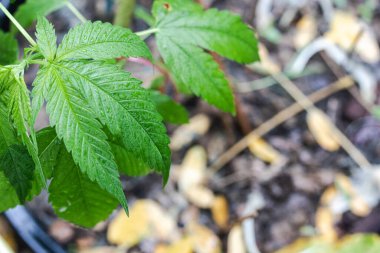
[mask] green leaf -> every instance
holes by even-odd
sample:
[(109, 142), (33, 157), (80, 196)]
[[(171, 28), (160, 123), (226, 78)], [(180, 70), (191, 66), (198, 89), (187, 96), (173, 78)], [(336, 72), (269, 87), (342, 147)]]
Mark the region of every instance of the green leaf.
[(6, 65), (14, 63), (17, 59), (19, 53), (17, 40), (10, 34), (4, 32), (0, 30), (0, 65)]
[[(173, 74), (176, 83), (180, 89), (186, 93), (192, 91), (194, 94), (203, 98), (211, 104), (224, 111), (233, 113), (235, 112), (234, 103), (232, 92), (224, 75), (217, 64), (210, 55), (206, 54), (201, 48), (215, 52), (229, 59), (242, 63), (248, 63), (253, 62), (259, 59), (257, 45), (257, 41), (252, 30), (242, 21), (240, 17), (226, 11), (220, 11), (213, 9), (206, 11), (197, 10), (197, 7), (193, 7), (188, 10), (181, 5), (182, 1), (174, 0), (168, 2), (159, 0), (154, 4), (167, 9), (165, 14), (157, 9), (153, 9), (157, 16), (157, 40), (158, 48), (167, 66)], [(195, 6), (199, 6), (190, 1), (186, 1), (186, 5)]]
[(179, 11), (177, 12), (174, 11), (164, 17), (157, 25), (159, 29), (160, 38), (167, 37), (179, 44), (187, 43), (199, 46), (205, 49), (216, 52), (222, 56), (240, 63), (250, 63), (259, 60), (257, 44), (257, 40), (252, 30), (242, 21), (240, 17), (229, 12), (225, 11), (219, 11), (215, 9), (211, 9), (207, 11), (187, 13)]
[(123, 144), (116, 140), (115, 140), (110, 143), (112, 148), (112, 150), (119, 168), (119, 171), (125, 174), (126, 175), (134, 177), (147, 175), (148, 174), (152, 171), (146, 163), (140, 158), (136, 156), (133, 152), (129, 152), (124, 146)]
[(36, 136), (39, 150), (39, 155), (42, 167), (48, 180), (52, 177), (53, 170), (56, 164), (57, 159), (59, 158), (58, 155), (62, 145), (62, 143), (57, 136), (54, 128), (49, 127), (41, 130), (37, 132)]
[(189, 117), (188, 113), (184, 107), (176, 102), (168, 96), (160, 93), (161, 92), (156, 91), (152, 91), (151, 94), (152, 99), (156, 105), (157, 111), (161, 114), (164, 119), (164, 121), (175, 124), (184, 124), (189, 122)]
[(36, 28), (37, 33), (36, 34), (38, 47), (43, 56), (48, 60), (53, 60), (55, 56), (57, 48), (57, 39), (55, 33), (54, 27), (52, 25), (47, 19), (43, 17), (39, 17), (38, 20)]
[(90, 180), (87, 175), (83, 174), (79, 168), (76, 165), (71, 156), (66, 150), (64, 146), (61, 146), (61, 150), (59, 154), (56, 166), (54, 170), (53, 179), (49, 187), (49, 199), (57, 215), (62, 218), (79, 225), (86, 227), (92, 227), (101, 221), (106, 219), (109, 215), (116, 207), (118, 203), (116, 199), (106, 191), (100, 188), (98, 184)]
[[(34, 21), (40, 16), (45, 16), (52, 12), (57, 10), (64, 6), (67, 0), (27, 0), (26, 3), (19, 7), (14, 16), (17, 21), (24, 27), (26, 28), (32, 25), (33, 21)], [(16, 27), (12, 26), (11, 31), (13, 35), (18, 31)]]
[(234, 98), (231, 90), (223, 72), (220, 69), (217, 63), (213, 60), (212, 56), (206, 53), (201, 49), (190, 44), (180, 43), (164, 35), (158, 34), (157, 37), (157, 45), (165, 62), (170, 69), (176, 80), (180, 83), (187, 89), (191, 90), (195, 95), (200, 96), (209, 103), (224, 111), (228, 112), (235, 113)]
[(128, 29), (97, 21), (93, 23), (87, 22), (72, 29), (68, 33), (64, 38), (61, 45), (58, 47), (57, 56), (58, 60), (71, 59), (93, 59), (97, 60), (102, 59), (106, 59), (122, 57), (138, 57), (151, 59), (151, 54), (145, 43), (136, 35)]
[(22, 141), (26, 146), (30, 155), (31, 155), (34, 161), (38, 175), (37, 179), (41, 186), (46, 186), (46, 179), (39, 160), (37, 143), (35, 138), (35, 134), (33, 125), (31, 108), (29, 92), (22, 76), (23, 70), (13, 69), (12, 67), (11, 73), (7, 80), (8, 84), (6, 84), (7, 88), (9, 92), (9, 99), (7, 102), (7, 106), (9, 109), (9, 114)]
[(71, 61), (69, 62), (62, 62), (57, 66), (65, 78), (67, 83), (75, 83), (80, 89), (80, 93), (88, 102), (94, 112), (103, 124), (107, 126), (113, 135), (119, 137), (124, 146), (128, 152), (132, 153), (147, 164), (152, 169), (162, 173), (165, 184), (169, 178), (170, 158), (169, 139), (166, 133), (166, 129), (162, 122), (160, 114), (156, 111), (155, 106), (152, 102), (150, 92), (142, 88), (140, 81), (131, 77), (130, 74), (120, 69), (116, 66), (97, 61), (85, 62), (87, 63)]
[(153, 16), (158, 20), (162, 19), (165, 15), (169, 13), (178, 11), (189, 12), (201, 12), (203, 9), (201, 5), (196, 3), (192, 0), (155, 0), (153, 4), (152, 11)]
[[(68, 79), (59, 66), (51, 64), (47, 64), (41, 71), (40, 76), (47, 75), (47, 77), (42, 79), (48, 80), (47, 91), (44, 95), (47, 102), (47, 112), (49, 113), (51, 126), (55, 126), (58, 137), (63, 140), (69, 152), (71, 152), (75, 163), (78, 164), (81, 170), (88, 175), (91, 180), (97, 182), (101, 188), (106, 190), (119, 200), (126, 211), (127, 205), (119, 178), (118, 169), (113, 157), (110, 146), (107, 142), (107, 137), (102, 130), (102, 126), (99, 121), (95, 118), (96, 113), (88, 105), (76, 88), (78, 81)], [(37, 83), (38, 86), (43, 84)]]
[(0, 103), (0, 192), (2, 201), (0, 201), (0, 212), (13, 207), (20, 203), (24, 202), (28, 195), (32, 185), (34, 166), (33, 161), (24, 147), (20, 145), (16, 137), (16, 135), (11, 125), (8, 120), (8, 113), (4, 104)]
[(15, 144), (7, 147), (7, 152), (0, 155), (0, 168), (11, 185), (12, 185), (16, 192), (20, 203), (25, 201), (31, 189), (34, 175), (34, 164), (32, 159), (30, 159), (30, 156), (24, 154), (28, 154), (26, 149), (23, 145)]

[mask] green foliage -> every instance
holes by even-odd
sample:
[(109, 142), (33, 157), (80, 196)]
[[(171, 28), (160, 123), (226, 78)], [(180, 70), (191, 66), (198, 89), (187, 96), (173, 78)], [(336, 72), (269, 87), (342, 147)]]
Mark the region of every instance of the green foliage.
[(174, 124), (184, 124), (189, 122), (189, 117), (188, 113), (185, 108), (181, 105), (177, 103), (167, 95), (164, 95), (157, 91), (152, 91), (151, 96), (152, 101), (156, 104), (157, 111), (160, 113), (166, 122)]
[[(19, 7), (14, 16), (19, 23), (24, 27), (28, 27), (40, 16), (45, 16), (52, 12), (57, 10), (63, 6), (64, 6), (67, 0), (27, 0), (26, 3)], [(11, 31), (13, 34), (17, 33), (17, 28), (14, 26), (12, 26)]]
[(18, 44), (11, 34), (5, 33), (4, 32), (0, 30), (0, 65), (5, 65), (14, 63), (17, 60), (19, 52), (18, 48)]
[(57, 51), (57, 60), (73, 59), (88, 59), (101, 60), (122, 57), (134, 57), (151, 58), (151, 54), (145, 43), (142, 42), (140, 38), (128, 29), (120, 27), (114, 26), (108, 23), (103, 23), (98, 21), (93, 23), (89, 22), (78, 26), (69, 31), (69, 32), (64, 38)]
[[(189, 117), (185, 108), (166, 95), (154, 89), (163, 88), (165, 79), (160, 79), (149, 89), (142, 88), (142, 83), (125, 70), (120, 58), (136, 57), (152, 60), (152, 56), (147, 46), (138, 36), (128, 29), (101, 22), (86, 22), (71, 29), (58, 46), (53, 25), (43, 16), (65, 5), (66, 0), (29, 0), (14, 14), (22, 26), (28, 26), (37, 18), (36, 34), (37, 44), (25, 50), (25, 57), (19, 64), (2, 66), (15, 63), (18, 55), (17, 42), (11, 35), (0, 33), (0, 133), (0, 193), (3, 197), (0, 206), (0, 212), (33, 198), (45, 188), (49, 193), (49, 200), (58, 216), (82, 226), (89, 227), (104, 219), (120, 203), (127, 212), (127, 203), (119, 177), (120, 173), (130, 176), (141, 176), (153, 172), (161, 173), (165, 185), (169, 178), (170, 158), (169, 140), (163, 121), (177, 124), (188, 123)], [(253, 33), (238, 17), (226, 12), (214, 10), (204, 11), (201, 6), (189, 0), (155, 0), (153, 7), (155, 27), (139, 35), (155, 31), (158, 48), (169, 72), (181, 91), (197, 95), (226, 112), (235, 112), (233, 95), (225, 75), (208, 50), (240, 63), (247, 63), (258, 60), (256, 40)], [(34, 127), (37, 116), (45, 102), (51, 126), (36, 133)], [(40, 66), (30, 92), (24, 80), (24, 72), (32, 63)]]
[(249, 63), (258, 60), (257, 40), (249, 27), (242, 22), (241, 18), (228, 12), (213, 9), (206, 11), (202, 11), (199, 5), (195, 4), (191, 1), (180, 1), (176, 0), (166, 1), (155, 1), (153, 9), (153, 13), (156, 17), (157, 21), (156, 25), (158, 29), (157, 36), (157, 40), (158, 48), (167, 66), (170, 70), (181, 89), (187, 91), (192, 91), (194, 94), (203, 98), (208, 102), (224, 111), (235, 113), (234, 99), (227, 80), (220, 68), (211, 56), (203, 50), (207, 50), (215, 52), (229, 59), (242, 63)]
[(111, 212), (115, 209), (119, 202), (114, 197), (104, 190), (96, 183), (90, 180), (88, 176), (82, 173), (73, 160), (71, 155), (66, 150), (62, 144), (61, 147), (54, 170), (53, 179), (49, 187), (49, 198), (55, 211), (60, 217), (77, 224), (86, 227), (91, 227), (95, 225), (100, 221), (106, 219)]

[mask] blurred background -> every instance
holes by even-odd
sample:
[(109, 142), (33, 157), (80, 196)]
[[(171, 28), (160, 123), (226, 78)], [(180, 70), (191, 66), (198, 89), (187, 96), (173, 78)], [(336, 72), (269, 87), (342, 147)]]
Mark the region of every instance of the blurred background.
[[(260, 42), (261, 63), (243, 66), (217, 57), (221, 67), (227, 74), (236, 95), (237, 117), (220, 112), (194, 97), (186, 97), (176, 92), (168, 75), (158, 67), (137, 59), (127, 60), (125, 68), (149, 86), (155, 81), (166, 84), (165, 92), (186, 107), (190, 115), (190, 123), (180, 126), (168, 125), (173, 155), (170, 181), (164, 190), (158, 175), (135, 178), (123, 178), (124, 188), (130, 207), (130, 218), (121, 210), (116, 210), (107, 221), (101, 223), (91, 230), (82, 229), (55, 217), (45, 192), (23, 208), (19, 208), (0, 216), (0, 252), (55, 252), (112, 253), (117, 252), (140, 253), (253, 253), (338, 252), (351, 253), (380, 252), (380, 169), (380, 114), (378, 85), (380, 78), (380, 3), (376, 0), (198, 0), (204, 7), (229, 10), (241, 16), (256, 32)], [(152, 0), (71, 0), (87, 19), (113, 22), (136, 31), (147, 30)], [(81, 23), (68, 9), (64, 8), (49, 15), (60, 41), (69, 28)], [(41, 112), (36, 127), (42, 128), (48, 125), (47, 113)], [(12, 12), (24, 1), (2, 1)], [(147, 42), (159, 63), (159, 58), (154, 39), (148, 37)], [(26, 75), (26, 81), (30, 85), (37, 70), (32, 68)], [(9, 30), (9, 22), (0, 15), (1, 29)], [(20, 37), (21, 46), (27, 43)]]

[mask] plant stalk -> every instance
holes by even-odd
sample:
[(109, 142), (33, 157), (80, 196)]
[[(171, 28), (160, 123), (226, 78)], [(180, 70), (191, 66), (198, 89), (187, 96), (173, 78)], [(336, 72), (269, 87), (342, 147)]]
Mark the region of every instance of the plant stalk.
[(153, 28), (149, 29), (142, 31), (136, 33), (136, 35), (140, 36), (141, 37), (150, 35), (159, 31), (159, 28)]
[(69, 0), (68, 2), (67, 0), (66, 5), (75, 16), (83, 23), (87, 22), (87, 20), (79, 11)]
[(5, 7), (0, 1), (0, 8), (3, 12), (17, 28), (20, 32), (28, 41), (32, 46), (36, 46), (37, 44), (35, 41), (27, 32), (13, 16)]

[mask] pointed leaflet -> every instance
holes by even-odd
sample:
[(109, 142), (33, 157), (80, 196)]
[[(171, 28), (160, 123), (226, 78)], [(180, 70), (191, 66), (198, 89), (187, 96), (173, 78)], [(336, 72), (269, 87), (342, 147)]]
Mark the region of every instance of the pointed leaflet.
[[(36, 30), (37, 43), (39, 50), (44, 57), (48, 60), (54, 60), (57, 49), (57, 39), (54, 28), (50, 22), (44, 17), (40, 17), (38, 20)], [(46, 96), (47, 91), (47, 86), (50, 81), (44, 80), (50, 76), (44, 73), (45, 69), (38, 72), (38, 73), (33, 83), (34, 88), (32, 91), (32, 98), (33, 96), (32, 105), (32, 122), (34, 123), (43, 105), (44, 101), (44, 95)]]
[[(67, 148), (72, 154), (74, 160), (79, 166), (83, 172), (87, 174), (90, 179), (97, 182), (101, 188), (106, 190), (119, 200), (123, 207), (127, 210), (127, 203), (119, 179), (118, 169), (113, 157), (110, 146), (107, 142), (105, 133), (102, 130), (102, 126), (94, 117), (96, 114), (87, 104), (76, 88), (76, 82), (71, 80), (64, 79), (59, 67), (52, 64), (47, 64), (41, 71), (42, 75), (49, 75), (44, 79), (48, 81), (47, 89), (47, 93), (45, 98), (47, 102), (47, 112), (49, 113), (51, 126), (55, 126), (58, 137), (63, 140)], [(36, 88), (42, 83), (38, 83)]]
[(118, 204), (116, 199), (106, 191), (100, 188), (98, 184), (90, 180), (87, 175), (83, 174), (73, 161), (72, 156), (68, 153), (63, 145), (61, 145), (61, 149), (57, 159), (57, 163), (54, 170), (53, 179), (49, 187), (49, 199), (57, 215), (62, 218), (79, 225), (86, 227), (91, 227), (108, 217), (111, 212), (115, 209)]
[(0, 206), (0, 212), (13, 207), (18, 204), (24, 202), (29, 193), (34, 175), (34, 164), (27, 151), (18, 141), (11, 125), (8, 120), (8, 115), (5, 105), (0, 102), (0, 193), (1, 197)]
[[(243, 23), (240, 17), (226, 11), (219, 11), (215, 9), (211, 9), (203, 12), (189, 12), (175, 11), (171, 12), (158, 22), (157, 26), (159, 29), (160, 38), (169, 37), (178, 44), (187, 43), (199, 46), (205, 49), (216, 52), (222, 56), (240, 63), (250, 63), (259, 60), (257, 45), (257, 41), (252, 30), (247, 25)], [(165, 49), (170, 51), (170, 48)]]
[(164, 121), (174, 124), (184, 124), (189, 122), (189, 117), (188, 113), (185, 108), (181, 105), (175, 102), (172, 98), (157, 91), (151, 91), (151, 98), (154, 103), (155, 103), (157, 111), (161, 114), (164, 119)]
[(206, 53), (201, 49), (189, 44), (181, 44), (168, 37), (162, 36), (158, 33), (157, 38), (157, 44), (163, 58), (167, 65), (171, 70), (176, 79), (197, 95), (202, 97), (209, 103), (216, 106), (224, 111), (234, 113), (234, 101), (232, 93), (224, 74), (220, 69), (218, 65), (209, 54)]
[[(9, 94), (8, 102), (6, 101), (9, 112), (18, 133), (21, 137), (22, 142), (26, 145), (29, 153), (32, 157), (36, 167), (36, 171), (38, 172), (38, 177), (36, 178), (41, 186), (46, 186), (46, 179), (39, 160), (38, 153), (38, 149), (35, 137), (35, 133), (33, 127), (29, 92), (22, 76), (23, 70), (10, 68), (10, 73), (5, 81), (4, 80), (3, 87), (8, 90)], [(28, 132), (30, 132), (30, 137), (28, 133)]]
[(91, 61), (84, 63), (83, 61), (57, 62), (57, 68), (59, 68), (66, 82), (75, 83), (79, 87), (81, 95), (86, 99), (103, 124), (107, 126), (112, 134), (118, 137), (128, 151), (144, 161), (148, 164), (150, 168), (162, 173), (165, 183), (169, 177), (170, 158), (169, 139), (166, 133), (166, 129), (162, 123), (162, 119), (151, 100), (150, 92), (142, 88), (139, 80), (132, 78), (130, 74), (120, 69), (116, 65), (108, 64), (103, 62)]
[(192, 0), (155, 0), (153, 4), (152, 11), (153, 16), (158, 20), (162, 19), (165, 15), (171, 12), (183, 11), (184, 12), (200, 12), (204, 9), (203, 8), (200, 4), (196, 3)]
[(6, 65), (14, 63), (17, 59), (19, 51), (18, 50), (18, 44), (16, 39), (10, 34), (4, 33), (4, 32), (0, 30), (0, 65)]
[(125, 174), (126, 175), (134, 177), (147, 175), (148, 174), (152, 171), (146, 163), (142, 159), (138, 157), (133, 153), (127, 150), (122, 143), (121, 144), (119, 140), (112, 140), (110, 142), (112, 150), (119, 168), (119, 171)]
[(48, 60), (53, 60), (55, 56), (57, 48), (57, 39), (55, 33), (55, 31), (51, 23), (49, 23), (47, 19), (43, 17), (39, 17), (38, 20), (36, 28), (37, 33), (36, 34), (38, 47), (43, 56)]
[[(64, 6), (67, 0), (27, 0), (26, 3), (20, 6), (14, 15), (16, 20), (25, 28), (29, 27), (37, 17), (41, 16), (45, 16), (54, 11), (55, 11)], [(16, 27), (12, 26), (11, 31), (14, 35), (18, 31)]]
[(112, 25), (108, 23), (103, 23), (98, 21), (93, 23), (90, 22), (77, 26), (68, 32), (58, 49), (57, 54), (57, 60), (72, 59), (109, 59), (121, 57), (132, 57), (151, 58), (151, 54), (145, 43), (136, 35), (128, 29)]

